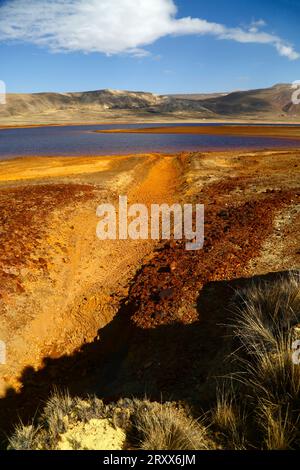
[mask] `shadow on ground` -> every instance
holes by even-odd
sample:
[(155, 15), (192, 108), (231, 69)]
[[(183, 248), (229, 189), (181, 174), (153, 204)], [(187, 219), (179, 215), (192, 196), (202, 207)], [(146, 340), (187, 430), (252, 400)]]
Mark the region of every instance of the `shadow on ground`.
[(21, 420), (26, 423), (42, 408), (49, 394), (55, 386), (63, 389), (67, 387), (71, 395), (82, 396), (95, 393), (106, 401), (113, 401), (123, 397), (149, 398), (161, 401), (173, 400), (186, 402), (193, 406), (201, 406), (204, 410), (208, 408), (215, 395), (216, 383), (216, 371), (222, 376), (222, 370), (226, 370), (226, 358), (231, 341), (226, 325), (232, 317), (230, 301), (235, 291), (244, 287), (254, 280), (264, 279), (271, 280), (286, 273), (274, 273), (250, 279), (239, 279), (232, 281), (211, 282), (205, 285), (199, 294), (197, 305), (199, 320), (191, 325), (176, 324), (169, 326), (161, 326), (154, 329), (143, 330), (134, 326), (131, 317), (137, 307), (129, 303), (124, 303), (111, 323), (99, 331), (98, 337), (90, 344), (85, 345), (71, 356), (65, 356), (55, 359), (45, 358), (41, 369), (37, 371), (30, 367), (25, 368), (21, 376), (22, 390), (19, 394), (11, 389), (7, 391), (6, 397), (0, 400), (0, 428), (3, 433), (3, 440), (10, 433), (14, 425)]

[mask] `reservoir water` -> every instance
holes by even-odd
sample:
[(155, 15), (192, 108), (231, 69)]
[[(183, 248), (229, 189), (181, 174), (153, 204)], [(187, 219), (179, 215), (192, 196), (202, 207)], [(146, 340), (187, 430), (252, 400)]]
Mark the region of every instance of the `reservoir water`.
[[(300, 141), (295, 140), (269, 137), (248, 137), (213, 135), (171, 134), (107, 134), (95, 133), (94, 130), (121, 128), (132, 128), (166, 126), (166, 124), (157, 124), (126, 125), (88, 125), (56, 127), (52, 126), (31, 128), (0, 129), (0, 159), (5, 159), (28, 156), (73, 156), (82, 155), (89, 156), (154, 152), (171, 153), (182, 151), (198, 151), (236, 149), (248, 148), (253, 149), (287, 148), (300, 147)], [(207, 124), (184, 124), (188, 125), (199, 125), (204, 126)]]

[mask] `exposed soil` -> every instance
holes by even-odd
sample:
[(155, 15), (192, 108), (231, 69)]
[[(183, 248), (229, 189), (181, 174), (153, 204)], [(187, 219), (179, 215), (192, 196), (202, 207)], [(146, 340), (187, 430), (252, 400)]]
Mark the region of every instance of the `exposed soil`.
[(74, 425), (69, 426), (68, 431), (61, 435), (57, 450), (74, 450), (74, 442), (76, 442), (79, 448), (85, 450), (85, 449), (94, 450), (122, 450), (124, 447), (126, 436), (123, 430), (114, 426), (108, 419), (93, 419), (86, 423), (77, 423)]
[[(189, 153), (171, 156), (153, 155), (123, 159), (118, 171), (110, 169), (97, 174), (81, 176), (81, 180), (64, 180), (65, 187), (51, 180), (47, 184), (34, 180), (31, 194), (28, 184), (1, 189), (1, 217), (8, 214), (8, 200), (17, 218), (9, 222), (10, 231), (14, 231), (20, 223), (26, 240), (15, 235), (12, 251), (6, 248), (0, 253), (1, 267), (10, 271), (1, 301), (4, 309), (0, 316), (8, 322), (1, 325), (1, 333), (12, 347), (7, 350), (11, 359), (3, 376), (9, 389), (0, 403), (1, 427), (7, 430), (19, 416), (27, 419), (47, 396), (54, 384), (69, 388), (72, 394), (96, 393), (108, 401), (127, 396), (182, 400), (204, 408), (215, 389), (214, 375), (218, 375), (226, 343), (224, 323), (230, 318), (229, 303), (235, 289), (246, 284), (252, 277), (299, 267), (300, 189), (299, 150), (290, 151)], [(195, 202), (206, 204), (204, 250), (187, 252), (183, 241), (172, 241), (156, 245), (152, 242), (126, 240), (99, 244), (95, 236), (95, 204), (98, 199), (116, 202), (116, 194), (129, 194), (129, 200), (148, 204), (156, 202)], [(45, 247), (45, 239), (52, 248), (59, 241), (61, 256), (49, 258), (49, 252), (39, 255)], [(45, 197), (49, 197), (49, 206), (55, 205), (50, 218), (43, 212), (47, 206)], [(36, 277), (30, 280), (20, 271), (29, 267), (28, 277), (34, 272)], [(64, 194), (66, 188), (66, 198), (60, 206), (60, 194)], [(37, 230), (42, 215), (46, 222)], [(36, 215), (31, 214), (31, 206), (36, 206)], [(20, 262), (15, 256), (25, 252)], [(50, 334), (48, 347), (43, 343)], [(40, 327), (47, 324), (46, 332)], [(28, 350), (30, 340), (34, 346)], [(25, 352), (21, 359), (19, 351)]]
[(271, 137), (300, 139), (300, 128), (295, 126), (276, 126), (272, 125), (256, 126), (257, 125), (249, 126), (243, 126), (231, 124), (231, 125), (221, 126), (223, 125), (215, 126), (184, 126), (152, 127), (133, 129), (120, 129), (102, 130), (94, 131), (100, 133), (116, 133), (161, 134), (195, 134), (235, 136), (256, 136)]
[[(130, 240), (100, 242), (96, 236), (97, 217), (96, 210), (99, 203), (118, 203), (118, 194), (128, 194), (129, 202), (169, 202), (169, 193), (176, 179), (176, 157), (149, 156), (133, 158), (130, 165), (121, 157), (110, 162), (111, 169), (99, 173), (99, 161), (84, 162), (85, 172), (81, 172), (81, 181), (75, 182), (79, 169), (83, 167), (83, 162), (68, 158), (60, 170), (63, 184), (47, 177), (42, 180), (34, 179), (38, 170), (42, 166), (41, 175), (47, 175), (47, 164), (53, 170), (52, 159), (41, 163), (38, 158), (34, 166), (30, 168), (31, 161), (19, 160), (19, 167), (23, 168), (21, 175), (27, 178), (16, 185), (2, 188), (0, 198), (1, 249), (0, 254), (0, 307), (1, 317), (0, 338), (6, 343), (8, 360), (6, 365), (1, 367), (0, 392), (4, 393), (7, 386), (19, 387), (17, 378), (26, 365), (40, 367), (43, 357), (57, 357), (66, 353), (70, 354), (81, 345), (94, 339), (100, 326), (104, 326), (112, 319), (118, 308), (119, 299), (127, 293), (128, 283), (145, 256), (153, 250), (153, 241), (142, 243)], [(7, 162), (1, 167), (9, 182), (19, 174), (16, 163)], [(29, 171), (32, 176), (31, 185), (27, 185)], [(71, 180), (64, 179), (68, 170)], [(118, 170), (113, 170), (117, 160), (119, 164)]]

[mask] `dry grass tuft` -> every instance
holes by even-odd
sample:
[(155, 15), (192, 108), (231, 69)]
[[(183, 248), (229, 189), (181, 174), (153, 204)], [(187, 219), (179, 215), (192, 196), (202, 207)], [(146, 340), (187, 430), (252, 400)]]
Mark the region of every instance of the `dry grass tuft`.
[(56, 448), (61, 436), (69, 430), (71, 426), (78, 422), (87, 423), (94, 419), (106, 417), (107, 411), (102, 401), (94, 397), (90, 397), (85, 400), (78, 398), (72, 398), (68, 392), (55, 389), (48, 400), (39, 419), (37, 419), (37, 424), (28, 426), (21, 424), (17, 426), (13, 435), (9, 440), (9, 447), (16, 450), (20, 447), (23, 449), (27, 448), (31, 450), (41, 449), (42, 450), (52, 450)]
[(9, 443), (8, 450), (33, 450), (39, 448), (39, 428), (37, 428), (33, 425), (29, 425), (25, 426), (21, 422), (16, 428), (13, 436), (9, 438)]
[(246, 289), (236, 295), (236, 299), (240, 303), (235, 320), (235, 326), (234, 331), (247, 353), (256, 356), (260, 353), (270, 352), (278, 349), (278, 342), (284, 340), (289, 340), (292, 327), (300, 323), (300, 272), (292, 272), (287, 275), (283, 275), (275, 281), (268, 281), (254, 282)]
[[(62, 434), (67, 431), (69, 422), (69, 417), (72, 413), (75, 407), (74, 399), (72, 399), (67, 391), (63, 391), (55, 390), (52, 394), (47, 402), (42, 414), (41, 418), (41, 422), (44, 428), (46, 429), (51, 443), (56, 442), (60, 434)], [(52, 444), (49, 445), (52, 447)]]
[(148, 402), (141, 402), (134, 416), (134, 429), (138, 437), (138, 448), (145, 450), (206, 450), (213, 447), (211, 443), (204, 426), (192, 418), (188, 416), (181, 410), (176, 409), (173, 405), (164, 405), (156, 403), (151, 404)]
[(295, 329), (300, 321), (300, 273), (291, 273), (272, 282), (253, 283), (249, 288), (240, 294), (241, 304), (237, 312), (236, 321), (234, 332), (241, 346), (236, 355), (237, 362), (240, 366), (239, 380), (244, 386), (244, 394), (247, 398), (249, 408), (253, 408), (256, 417), (253, 426), (256, 431), (260, 431), (263, 447), (270, 449), (289, 449), (299, 446), (300, 392), (300, 366), (293, 363), (292, 356), (292, 344), (295, 339)]
[(295, 426), (288, 410), (287, 410), (285, 415), (282, 415), (282, 409), (280, 405), (276, 407), (269, 404), (260, 403), (258, 408), (260, 413), (260, 425), (264, 432), (264, 447), (269, 450), (284, 450), (292, 448), (295, 441), (295, 437), (297, 436), (297, 430)]
[(223, 447), (227, 449), (241, 450), (246, 448), (246, 437), (245, 437), (247, 417), (245, 411), (237, 404), (234, 389), (228, 384), (229, 388), (222, 387), (224, 389), (217, 391), (217, 401), (215, 409), (212, 412), (212, 423), (215, 430), (220, 435), (219, 439)]

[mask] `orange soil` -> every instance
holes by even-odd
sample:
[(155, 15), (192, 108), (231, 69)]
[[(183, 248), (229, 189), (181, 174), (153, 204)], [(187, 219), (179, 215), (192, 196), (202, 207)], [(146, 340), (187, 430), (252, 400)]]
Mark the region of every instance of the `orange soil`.
[[(234, 292), (233, 288), (246, 281), (241, 278), (299, 267), (300, 261), (300, 150), (187, 153), (170, 156), (152, 155), (123, 159), (113, 175), (108, 170), (106, 178), (97, 176), (90, 188), (90, 175), (85, 175), (76, 187), (71, 180), (63, 187), (56, 183), (32, 185), (32, 195), (29, 186), (1, 190), (1, 229), (9, 228), (1, 258), (7, 277), (3, 290), (1, 318), (7, 321), (5, 333), (9, 346), (9, 363), (2, 376), (6, 385), (19, 385), (19, 394), (12, 389), (0, 402), (1, 428), (6, 429), (21, 417), (31, 416), (46, 397), (54, 384), (69, 388), (72, 394), (96, 393), (100, 396), (144, 396), (147, 392), (158, 399), (189, 399), (199, 396), (198, 389), (215, 370), (215, 363), (225, 330), (219, 325), (229, 320), (228, 301)], [(154, 253), (154, 242), (112, 241), (100, 244), (95, 238), (95, 205), (104, 200), (115, 202), (117, 194), (127, 194), (130, 202), (205, 202), (206, 210), (205, 246), (201, 252), (186, 252), (181, 242), (162, 243)], [(48, 204), (50, 208), (57, 206), (48, 217), (44, 214)], [(11, 252), (9, 233), (14, 233)], [(45, 222), (39, 227), (41, 216)], [(30, 268), (23, 273), (21, 267)], [(67, 199), (63, 205), (64, 191)], [(28, 260), (31, 264), (22, 266)], [(282, 221), (278, 230), (278, 220)]]
[[(0, 182), (6, 177), (11, 186), (0, 189), (0, 225), (2, 242), (0, 248), (0, 338), (6, 342), (8, 360), (6, 366), (0, 366), (0, 395), (8, 386), (18, 386), (18, 376), (26, 366), (40, 367), (44, 356), (56, 357), (66, 352), (70, 354), (84, 343), (93, 340), (99, 328), (111, 320), (116, 310), (117, 298), (126, 286), (144, 257), (153, 249), (153, 241), (113, 240), (102, 242), (96, 238), (96, 209), (99, 203), (112, 202), (118, 205), (118, 194), (127, 194), (130, 203), (137, 202), (147, 204), (169, 201), (173, 198), (178, 175), (177, 156), (162, 157), (153, 155), (132, 158), (120, 157), (93, 159), (22, 159), (4, 162), (0, 169)], [(93, 184), (85, 184), (91, 177)], [(29, 178), (33, 183), (28, 186)]]
[(216, 135), (249, 136), (255, 136), (289, 138), (297, 139), (300, 138), (300, 127), (290, 126), (245, 126), (231, 125), (223, 126), (179, 126), (157, 127), (137, 129), (125, 129), (103, 130), (95, 131), (101, 133), (132, 133), (155, 134), (195, 134)]

